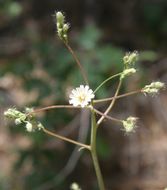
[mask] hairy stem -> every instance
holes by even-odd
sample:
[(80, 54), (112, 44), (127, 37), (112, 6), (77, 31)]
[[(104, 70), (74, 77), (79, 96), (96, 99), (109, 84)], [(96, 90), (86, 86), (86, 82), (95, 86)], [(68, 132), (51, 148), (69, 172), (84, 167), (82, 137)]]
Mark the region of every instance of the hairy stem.
[(86, 84), (89, 85), (88, 80), (86, 73), (81, 64), (78, 58), (73, 50), (68, 43), (64, 43), (66, 47), (73, 57), (77, 64), (79, 68), (83, 78)]
[(92, 121), (91, 126), (91, 146), (90, 144), (91, 148), (91, 154), (95, 170), (98, 182), (99, 188), (101, 190), (105, 190), (104, 182), (103, 179), (100, 168), (99, 163), (97, 156), (96, 144), (97, 128), (96, 120), (94, 111), (92, 108), (92, 113), (91, 117)]
[[(137, 90), (123, 94), (115, 97), (115, 99), (119, 99), (125, 97), (136, 94), (140, 93), (143, 91), (140, 89), (138, 90)], [(93, 103), (96, 103), (94, 104), (99, 103), (110, 101), (114, 99), (114, 97), (109, 97), (111, 98), (106, 98), (97, 100), (93, 100)]]
[(83, 148), (85, 148), (89, 150), (90, 150), (90, 146), (79, 142), (73, 140), (68, 138), (54, 133), (44, 128), (41, 129), (45, 132), (45, 133), (49, 135), (60, 139), (65, 141), (79, 146)]
[[(104, 113), (106, 115), (110, 112), (113, 107), (116, 100), (116, 98), (119, 92), (122, 82), (122, 81), (120, 78), (118, 86), (113, 99), (112, 100), (110, 104)], [(98, 120), (97, 125), (98, 123), (98, 127), (102, 121), (103, 121), (105, 117), (103, 116), (101, 116), (102, 117)]]

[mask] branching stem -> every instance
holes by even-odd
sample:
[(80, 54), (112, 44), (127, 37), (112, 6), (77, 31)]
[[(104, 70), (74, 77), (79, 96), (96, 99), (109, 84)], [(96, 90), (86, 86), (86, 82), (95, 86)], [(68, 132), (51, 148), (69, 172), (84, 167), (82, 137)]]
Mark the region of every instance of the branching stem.
[(94, 111), (98, 114), (105, 117), (106, 118), (113, 121), (117, 122), (122, 123), (122, 120), (117, 119), (113, 117), (107, 115), (94, 108)]
[[(44, 108), (35, 109), (31, 112), (29, 114), (40, 112), (45, 111), (52, 109), (58, 109), (62, 108), (71, 109), (79, 109), (82, 107), (78, 106), (75, 107), (71, 105), (51, 105), (53, 106), (42, 107)], [(91, 109), (89, 107), (85, 107), (87, 109)]]
[(70, 143), (74, 144), (83, 148), (85, 148), (89, 150), (90, 150), (90, 146), (79, 142), (73, 140), (63, 136), (59, 135), (48, 130), (44, 128), (41, 129), (47, 134), (60, 139)]
[[(120, 78), (118, 86), (113, 99), (112, 100), (110, 104), (104, 113), (106, 115), (110, 112), (113, 107), (116, 100), (116, 98), (119, 92), (122, 82), (122, 81)], [(105, 117), (104, 116), (100, 116), (102, 117), (98, 120), (97, 125), (99, 126), (102, 121), (103, 121)]]
[[(142, 92), (142, 89), (138, 89), (140, 90), (137, 90), (123, 94), (115, 97), (115, 99), (118, 99), (132, 95), (137, 94)], [(109, 97), (111, 98), (106, 98), (97, 100), (93, 100), (93, 102), (94, 104), (99, 103), (110, 101), (114, 99), (114, 97)]]

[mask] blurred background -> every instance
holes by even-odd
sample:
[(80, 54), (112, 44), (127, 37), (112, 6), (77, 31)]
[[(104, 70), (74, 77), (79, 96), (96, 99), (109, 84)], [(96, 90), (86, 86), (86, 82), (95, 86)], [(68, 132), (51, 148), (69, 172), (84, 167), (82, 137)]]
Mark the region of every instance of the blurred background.
[[(13, 123), (8, 123), (3, 116), (3, 111), (10, 107), (16, 107), (22, 110), (25, 106), (32, 107), (41, 107), (56, 104), (68, 104), (68, 91), (82, 83), (82, 79), (74, 60), (56, 36), (55, 20), (53, 16), (54, 12), (59, 10), (64, 12), (68, 21), (71, 25), (70, 38), (70, 44), (75, 50), (88, 75), (92, 89), (109, 76), (122, 70), (122, 58), (127, 51), (139, 50), (140, 58), (138, 64), (139, 73), (125, 80), (121, 93), (128, 92), (140, 88), (144, 85), (157, 80), (167, 83), (167, 0), (161, 0), (72, 0), (17, 0), (0, 0), (0, 119), (0, 189), (5, 190), (67, 190), (74, 181), (80, 184), (82, 190), (97, 190), (97, 183), (90, 156), (86, 151), (79, 152), (74, 146), (45, 135), (41, 132), (37, 132), (28, 134), (23, 127), (15, 127)], [(165, 89), (158, 97), (146, 97), (142, 95), (132, 96), (118, 100), (111, 115), (123, 119), (130, 115), (140, 117), (136, 132), (130, 135), (125, 135), (120, 126), (108, 121), (103, 122), (98, 134), (98, 152), (107, 190), (163, 190), (167, 185), (167, 94)], [(47, 128), (60, 134), (84, 142), (89, 143), (90, 118), (89, 113), (84, 111), (68, 110), (60, 109), (38, 114), (40, 120)], [(95, 98), (102, 98), (112, 96), (117, 84), (117, 80), (113, 80), (103, 87)], [(99, 110), (104, 111), (106, 107), (104, 103), (97, 106)]]

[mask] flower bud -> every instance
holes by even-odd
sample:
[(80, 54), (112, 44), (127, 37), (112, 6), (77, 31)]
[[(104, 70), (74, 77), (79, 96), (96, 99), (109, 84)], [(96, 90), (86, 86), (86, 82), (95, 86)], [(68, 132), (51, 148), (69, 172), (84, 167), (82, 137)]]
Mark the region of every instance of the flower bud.
[(122, 72), (121, 79), (125, 78), (125, 77), (130, 75), (136, 73), (136, 69), (132, 68), (128, 68), (130, 69), (126, 69)]
[(135, 63), (138, 59), (138, 53), (139, 52), (135, 51), (131, 53), (126, 53), (126, 54), (123, 59), (124, 63), (127, 68)]
[(68, 31), (70, 26), (68, 25), (70, 24), (64, 24), (63, 27), (63, 31), (66, 32)]
[(15, 119), (15, 124), (18, 125), (22, 123), (22, 120), (20, 118), (16, 118), (18, 119)]
[(62, 12), (57, 12), (56, 15), (56, 21), (57, 29), (58, 37), (63, 41), (66, 43), (68, 42), (68, 37), (67, 33), (69, 29), (69, 24), (67, 23), (65, 23), (65, 17)]
[(33, 130), (33, 127), (31, 123), (30, 122), (26, 122), (26, 126), (25, 126), (27, 131), (30, 132), (34, 131)]
[(152, 96), (156, 95), (159, 91), (160, 90), (164, 88), (165, 88), (165, 84), (161, 82), (157, 81), (158, 82), (153, 82), (149, 85), (146, 85), (142, 90), (142, 92), (146, 95), (147, 94), (151, 94)]
[(131, 117), (129, 117), (125, 120), (123, 120), (123, 124), (124, 130), (128, 133), (134, 131), (134, 130), (136, 127), (137, 118), (135, 117), (129, 116)]
[(15, 108), (9, 108), (8, 110), (4, 112), (4, 116), (5, 116), (11, 119), (21, 119), (19, 120), (24, 121), (26, 119), (26, 115), (23, 113), (19, 111)]
[(73, 190), (81, 190), (81, 189), (78, 184), (74, 182), (74, 183), (71, 184), (70, 189)]
[(62, 11), (61, 13), (60, 11), (56, 13), (56, 17), (57, 23), (59, 23), (61, 25), (65, 24), (64, 23), (65, 18), (63, 14), (62, 15)]
[(38, 130), (40, 130), (44, 128), (44, 126), (40, 123), (39, 122), (37, 126)]

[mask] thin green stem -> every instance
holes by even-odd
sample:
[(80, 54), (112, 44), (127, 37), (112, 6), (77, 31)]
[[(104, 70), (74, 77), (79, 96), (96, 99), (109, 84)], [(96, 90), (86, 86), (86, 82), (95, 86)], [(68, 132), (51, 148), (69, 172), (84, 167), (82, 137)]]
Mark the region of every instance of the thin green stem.
[(43, 127), (42, 129), (44, 133), (45, 132), (47, 134), (60, 139), (70, 143), (74, 144), (83, 148), (85, 148), (89, 150), (90, 150), (90, 146), (79, 142), (73, 140), (63, 136), (59, 135), (48, 130)]
[(66, 47), (73, 57), (77, 64), (79, 68), (83, 78), (86, 84), (89, 85), (88, 80), (86, 73), (81, 64), (78, 58), (75, 53), (71, 47), (68, 43), (64, 43)]
[[(113, 99), (112, 100), (110, 104), (104, 113), (106, 115), (110, 112), (113, 107), (116, 100), (116, 98), (118, 94), (122, 83), (122, 79), (120, 79), (119, 82), (118, 86)], [(102, 121), (103, 121), (105, 117), (104, 116), (100, 116), (102, 117), (98, 120), (97, 125), (99, 126)]]
[(112, 76), (111, 76), (102, 82), (94, 91), (94, 93), (95, 93), (106, 83), (110, 80), (116, 77), (121, 75), (122, 73), (123, 72), (116, 74)]
[(92, 108), (91, 117), (91, 121), (92, 119), (91, 126), (91, 146), (90, 144), (91, 148), (91, 154), (95, 170), (98, 182), (99, 188), (101, 190), (105, 190), (104, 182), (103, 179), (100, 168), (99, 163), (97, 156), (96, 145), (97, 127), (95, 115), (95, 113), (93, 109)]
[[(119, 99), (125, 97), (136, 94), (140, 93), (143, 91), (140, 89), (138, 90), (137, 90), (123, 94), (116, 97), (115, 98), (115, 99)], [(93, 102), (94, 104), (99, 103), (110, 101), (114, 99), (114, 97), (109, 97), (111, 98), (106, 98), (97, 100), (93, 100)]]

